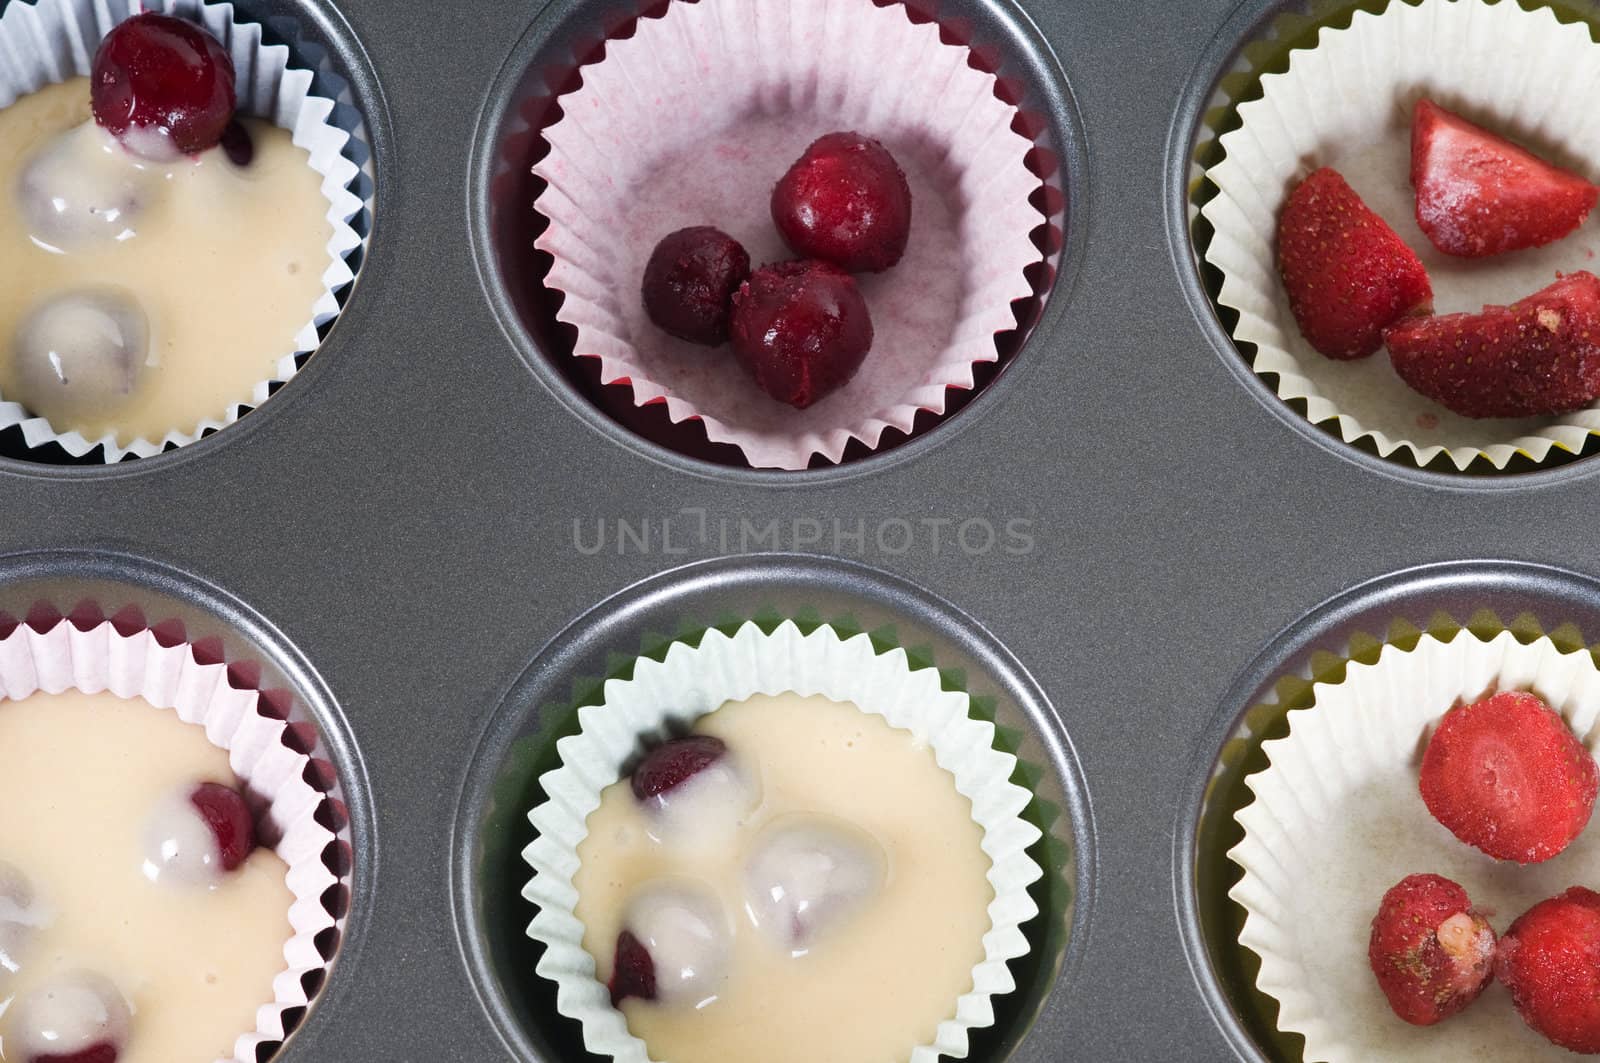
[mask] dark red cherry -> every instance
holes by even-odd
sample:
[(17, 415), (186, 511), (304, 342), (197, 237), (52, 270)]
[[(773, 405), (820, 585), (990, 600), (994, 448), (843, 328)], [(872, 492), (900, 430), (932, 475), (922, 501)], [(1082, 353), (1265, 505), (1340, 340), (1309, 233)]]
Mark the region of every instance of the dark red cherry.
[(24, 956), (36, 933), (37, 914), (33, 887), (27, 876), (20, 869), (0, 859), (0, 983), (23, 967)]
[(868, 308), (852, 277), (837, 267), (819, 261), (792, 261), (766, 266), (754, 273), (735, 296), (731, 333), (735, 355), (769, 396), (802, 409), (849, 383), (871, 349), (873, 329)]
[(253, 140), (247, 128), (235, 118), (225, 129), (220, 142), (222, 148), (228, 157), (236, 166), (247, 167), (253, 162), (255, 151)]
[(655, 1000), (657, 993), (656, 978), (653, 960), (643, 944), (629, 931), (623, 929), (617, 940), (613, 972), (609, 987), (612, 1003), (615, 1007), (630, 996), (646, 1000)]
[(776, 184), (771, 199), (771, 214), (784, 239), (798, 255), (826, 260), (850, 272), (879, 272), (894, 266), (903, 255), (909, 239), (912, 210), (911, 193), (905, 175), (891, 154), (877, 141), (853, 132), (837, 132), (818, 138)]
[(727, 341), (731, 296), (750, 273), (750, 256), (735, 239), (713, 227), (702, 226), (678, 230), (663, 238), (655, 248), (645, 270), (641, 293), (646, 310), (654, 324), (675, 337), (714, 347)]
[(672, 739), (650, 750), (635, 769), (631, 778), (631, 787), (636, 798), (641, 801), (657, 797), (675, 788), (703, 770), (726, 753), (726, 745), (719, 739), (712, 736), (694, 735)]
[(60, 1054), (38, 1055), (30, 1057), (26, 1063), (116, 1063), (119, 1056), (119, 1051), (116, 1045), (108, 1042), (102, 1042), (72, 1054)]
[(189, 799), (203, 817), (217, 839), (223, 872), (232, 872), (242, 865), (256, 847), (254, 819), (241, 794), (232, 788), (213, 782), (205, 782), (196, 787)]
[(221, 44), (202, 27), (178, 18), (146, 11), (119, 24), (104, 38), (95, 56), (91, 77), (91, 98), (95, 120), (137, 154), (154, 158), (198, 153), (218, 144), (235, 111), (234, 65)]
[(130, 1007), (118, 987), (104, 976), (91, 971), (81, 970), (58, 974), (12, 1001), (6, 1013), (8, 1024), (6, 1047), (20, 1063), (115, 1063), (128, 1036), (131, 1017)]

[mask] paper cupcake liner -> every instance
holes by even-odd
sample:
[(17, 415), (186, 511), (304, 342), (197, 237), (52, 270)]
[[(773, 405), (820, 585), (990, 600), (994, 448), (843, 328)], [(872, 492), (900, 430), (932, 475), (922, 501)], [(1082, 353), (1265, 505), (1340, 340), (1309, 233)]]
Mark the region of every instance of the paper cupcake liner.
[(1559, 712), (1591, 753), (1600, 740), (1600, 669), (1588, 649), (1562, 650), (1546, 635), (1525, 643), (1506, 630), (1487, 640), (1463, 629), (1447, 639), (1427, 633), (1409, 650), (1386, 643), (1372, 664), (1351, 662), (1341, 682), (1313, 684), (1314, 705), (1288, 714), (1288, 736), (1261, 744), (1270, 766), (1246, 778), (1255, 800), (1236, 815), (1245, 837), (1227, 855), (1244, 873), (1229, 896), (1247, 912), (1239, 943), (1261, 958), (1256, 988), (1279, 1003), (1278, 1028), (1304, 1037), (1306, 1063), (1349, 1063), (1401, 1058), (1418, 1063), (1464, 1063), (1573, 1058), (1525, 1026), (1504, 989), (1494, 984), (1470, 1008), (1436, 1027), (1412, 1027), (1393, 1015), (1371, 972), (1366, 953), (1371, 921), (1386, 890), (1410, 873), (1437, 873), (1458, 881), (1501, 933), (1523, 910), (1576, 884), (1600, 881), (1600, 833), (1588, 830), (1557, 858), (1526, 867), (1498, 862), (1455, 838), (1430, 815), (1417, 789), (1422, 752), (1438, 721), (1450, 708), (1497, 690), (1532, 690)]
[(1217, 193), (1200, 211), (1214, 231), (1203, 257), (1223, 275), (1217, 302), (1239, 314), (1231, 335), (1245, 349), (1253, 348), (1255, 373), (1275, 379), (1279, 398), (1303, 402), (1311, 423), (1331, 423), (1345, 442), (1368, 441), (1380, 454), (1426, 466), (1441, 455), (1462, 471), (1481, 458), (1501, 471), (1518, 455), (1542, 463), (1555, 451), (1578, 452), (1600, 428), (1600, 406), (1553, 418), (1475, 420), (1458, 416), (1413, 391), (1395, 373), (1385, 351), (1352, 363), (1327, 359), (1305, 342), (1295, 322), (1276, 267), (1276, 226), (1292, 186), (1317, 166), (1332, 165), (1420, 256), (1433, 280), (1437, 313), (1477, 312), (1486, 304), (1507, 305), (1554, 282), (1557, 273), (1593, 268), (1600, 242), (1600, 212), (1575, 234), (1546, 248), (1475, 260), (1454, 259), (1436, 250), (1416, 224), (1409, 175), (1411, 110), (1424, 95), (1593, 179), (1600, 176), (1600, 114), (1588, 103), (1600, 93), (1600, 54), (1586, 25), (1560, 22), (1550, 9), (1525, 10), (1514, 2), (1486, 3), (1482, 0), (1393, 0), (1380, 14), (1357, 11), (1347, 29), (1322, 28), (1314, 46), (1292, 51), (1287, 71), (1260, 77), (1261, 97), (1238, 105), (1239, 126), (1218, 139), (1225, 156), (1203, 174)]
[(951, 1017), (939, 1025), (934, 1041), (911, 1049), (911, 1063), (932, 1063), (940, 1057), (965, 1058), (970, 1031), (994, 1023), (993, 998), (1016, 989), (1008, 963), (1030, 951), (1021, 927), (1039, 911), (1027, 888), (1044, 874), (1026, 850), (1043, 836), (1022, 814), (1032, 795), (1009, 781), (1017, 758), (993, 749), (994, 725), (970, 718), (967, 694), (942, 690), (936, 669), (912, 669), (904, 649), (877, 654), (867, 633), (843, 639), (826, 624), (805, 636), (792, 621), (784, 621), (768, 636), (752, 621), (730, 635), (711, 628), (696, 646), (674, 642), (660, 661), (645, 657), (636, 660), (631, 679), (606, 681), (603, 702), (578, 711), (579, 732), (557, 743), (562, 766), (540, 778), (548, 799), (529, 814), (538, 836), (523, 853), (535, 873), (523, 893), (539, 909), (527, 932), (546, 948), (536, 972), (557, 986), (557, 1011), (580, 1022), (588, 1050), (627, 1063), (646, 1063), (651, 1058), (597, 978), (595, 962), (582, 945), (584, 926), (575, 916), (577, 848), (587, 835), (586, 819), (599, 806), (601, 790), (620, 779), (623, 764), (638, 751), (641, 741), (686, 724), (730, 701), (790, 692), (851, 703), (926, 742), (972, 804), (972, 817), (984, 830), (982, 846), (992, 865), (987, 876), (995, 895), (988, 909), (992, 926), (983, 938), (984, 958), (973, 970), (973, 989), (952, 1003)]
[(123, 447), (111, 432), (92, 440), (77, 432), (57, 432), (47, 420), (0, 396), (0, 430), (19, 425), (25, 443), (32, 449), (55, 443), (76, 458), (102, 446), (105, 464), (117, 463), (130, 454), (145, 457), (188, 444), (239, 419), (246, 412), (264, 403), (276, 388), (294, 376), (305, 359), (320, 343), (319, 330), (341, 312), (337, 294), (355, 279), (350, 259), (363, 242), (351, 223), (366, 205), (352, 190), (360, 174), (357, 165), (342, 154), (352, 134), (334, 123), (335, 102), (312, 94), (313, 72), (292, 67), (288, 46), (264, 44), (261, 24), (237, 21), (233, 4), (188, 0), (32, 0), (18, 1), (0, 13), (0, 92), (0, 109), (46, 85), (89, 74), (99, 42), (114, 25), (146, 9), (160, 10), (204, 25), (228, 50), (235, 66), (238, 111), (268, 120), (291, 132), (293, 143), (310, 154), (310, 165), (321, 177), (332, 234), (327, 245), (328, 260), (322, 276), (324, 288), (290, 350), (276, 364), (273, 377), (258, 383), (249, 397), (192, 426), (177, 426), (159, 440), (139, 438)]
[(256, 802), (265, 807), (263, 831), (288, 867), (286, 881), (295, 898), (286, 916), (293, 932), (283, 949), (285, 967), (273, 981), (274, 999), (258, 1008), (256, 1029), (241, 1032), (234, 1046), (233, 1063), (257, 1063), (288, 1037), (321, 987), (344, 924), (341, 877), (331, 868), (347, 866), (349, 846), (321, 821), (328, 796), (316, 780), (321, 774), (302, 732), (287, 719), (277, 692), (256, 690), (249, 665), (224, 662), (217, 647), (184, 641), (181, 624), (146, 625), (140, 617), (125, 613), (111, 619), (61, 618), (52, 612), (49, 623), (0, 621), (0, 702), (23, 699), (36, 692), (58, 693), (71, 689), (145, 701), (203, 729), (208, 740), (229, 752), (230, 766)]
[[(1019, 111), (996, 96), (997, 78), (972, 67), (970, 49), (943, 43), (936, 22), (913, 23), (904, 6), (860, 0), (700, 0), (668, 3), (657, 17), (638, 17), (632, 37), (606, 41), (603, 59), (581, 68), (581, 85), (561, 99), (562, 117), (543, 132), (550, 151), (533, 169), (545, 187), (534, 207), (550, 223), (535, 245), (555, 260), (545, 284), (564, 298), (556, 318), (576, 329), (574, 356), (599, 360), (601, 384), (627, 384), (636, 408), (664, 403), (671, 423), (699, 419), (710, 442), (736, 445), (751, 466), (804, 470), (814, 453), (837, 463), (853, 438), (873, 449), (888, 427), (909, 433), (919, 410), (944, 413), (948, 390), (974, 387), (974, 366), (999, 360), (994, 337), (1017, 327), (1012, 304), (1036, 294), (1025, 271), (1043, 258), (1031, 234), (1047, 220), (1030, 200), (1042, 185), (1026, 160), (1034, 143), (1013, 129)], [(852, 383), (806, 410), (794, 410), (764, 394), (730, 355), (674, 339), (651, 324), (638, 297), (644, 265), (659, 238), (685, 225), (714, 224), (743, 242), (755, 265), (792, 258), (769, 216), (771, 187), (813, 139), (836, 129), (858, 131), (885, 142), (907, 172), (914, 198), (912, 233), (905, 259), (887, 273), (857, 277), (871, 311), (876, 334), (872, 352)]]

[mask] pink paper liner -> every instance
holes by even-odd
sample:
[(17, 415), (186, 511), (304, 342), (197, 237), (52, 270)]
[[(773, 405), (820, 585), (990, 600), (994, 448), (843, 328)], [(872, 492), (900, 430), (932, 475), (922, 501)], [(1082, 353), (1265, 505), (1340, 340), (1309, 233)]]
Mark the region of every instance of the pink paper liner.
[(71, 689), (141, 699), (203, 729), (210, 742), (228, 751), (230, 763), (256, 809), (263, 838), (288, 865), (286, 881), (295, 898), (287, 914), (293, 933), (284, 946), (285, 967), (273, 982), (275, 999), (258, 1008), (256, 1030), (242, 1032), (235, 1044), (233, 1063), (255, 1063), (270, 1057), (295, 1028), (324, 983), (343, 930), (349, 895), (346, 878), (352, 857), (349, 843), (339, 835), (349, 818), (343, 805), (329, 793), (337, 777), (332, 764), (315, 756), (315, 729), (289, 720), (293, 696), (286, 690), (259, 690), (260, 666), (251, 660), (225, 662), (220, 639), (187, 640), (182, 624), (174, 620), (151, 625), (132, 607), (107, 620), (95, 603), (82, 603), (68, 617), (42, 602), (22, 622), (0, 612), (0, 700), (21, 700), (37, 692), (58, 693)]
[[(904, 88), (895, 102), (880, 105), (882, 78), (854, 91), (873, 97), (861, 121), (814, 116), (817, 128), (795, 133), (795, 145), (758, 161), (759, 187), (740, 199), (742, 212), (765, 219), (748, 232), (726, 225), (747, 244), (758, 263), (789, 257), (764, 211), (771, 184), (813, 136), (832, 128), (853, 127), (890, 142), (917, 184), (920, 156), (907, 163), (904, 144), (917, 138), (937, 146), (940, 133), (917, 117), (889, 129), (905, 99), (918, 96), (912, 75), (926, 68), (971, 88), (970, 78), (982, 78), (984, 111), (991, 106), (997, 121), (980, 151), (954, 137), (963, 153), (954, 165), (937, 160), (952, 175), (969, 174), (961, 194), (997, 196), (982, 212), (960, 210), (969, 231), (947, 258), (971, 267), (980, 281), (963, 281), (964, 308), (938, 341), (894, 343), (899, 306), (929, 307), (913, 275), (917, 231), (906, 263), (883, 276), (862, 278), (880, 335), (867, 367), (849, 388), (806, 411), (793, 411), (763, 396), (724, 351), (679, 351), (687, 366), (725, 359), (734, 417), (746, 420), (753, 407), (769, 420), (761, 426), (730, 424), (728, 411), (703, 409), (653, 378), (660, 373), (627, 357), (640, 349), (595, 326), (594, 308), (616, 307), (639, 287), (636, 274), (599, 284), (585, 270), (605, 263), (585, 248), (602, 240), (576, 238), (570, 206), (592, 180), (563, 181), (558, 170), (575, 158), (562, 139), (593, 143), (566, 115), (609, 105), (607, 82), (642, 53), (670, 69), (660, 34), (674, 35), (667, 18), (681, 8), (733, 7), (727, 0), (657, 0), (619, 14), (604, 36), (576, 45), (573, 60), (539, 71), (552, 92), (529, 99), (519, 112), (530, 132), (508, 139), (503, 158), (536, 158), (528, 188), (537, 205), (527, 235), (539, 251), (543, 291), (514, 293), (526, 317), (531, 307), (558, 359), (576, 354), (570, 373), (606, 412), (640, 435), (683, 452), (723, 463), (794, 469), (859, 457), (924, 431), (964, 405), (1020, 347), (1055, 279), (1051, 258), (1063, 245), (1058, 157), (1035, 141), (1049, 124), (1042, 116), (1017, 109), (1024, 92), (1016, 82), (998, 77), (999, 53), (973, 44), (969, 24), (942, 17), (924, 0), (824, 0), (790, 8), (790, 19), (805, 26), (848, 24), (845, 39), (881, 37), (886, 25), (918, 42), (917, 58), (894, 52)], [(751, 38), (756, 47), (718, 52), (716, 68), (748, 70), (768, 40)], [(872, 365), (898, 357), (921, 372), (904, 372), (869, 386)], [(660, 122), (612, 107), (601, 123), (645, 122), (658, 137)], [(762, 19), (739, 7), (733, 17), (755, 19), (766, 36), (782, 19), (773, 4)], [(504, 174), (491, 193), (501, 203), (518, 187), (516, 174)], [(935, 217), (946, 206), (929, 192), (917, 198), (918, 210)], [(819, 73), (818, 83), (799, 91), (814, 102), (833, 88)], [(650, 327), (650, 350), (677, 343)], [(874, 289), (891, 290), (898, 272), (906, 286), (898, 300)], [(990, 166), (981, 176), (961, 164), (980, 157)], [(1006, 263), (986, 272), (974, 262)], [(672, 52), (694, 51), (681, 41)]]

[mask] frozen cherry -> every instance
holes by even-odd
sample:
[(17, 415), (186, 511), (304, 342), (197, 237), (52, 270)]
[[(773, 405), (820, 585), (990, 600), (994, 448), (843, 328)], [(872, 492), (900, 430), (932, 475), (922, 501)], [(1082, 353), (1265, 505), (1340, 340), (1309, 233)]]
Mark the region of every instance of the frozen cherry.
[(239, 869), (256, 846), (254, 819), (240, 792), (212, 781), (172, 793), (160, 802), (147, 822), (144, 872), (153, 882), (169, 878), (195, 885), (214, 886), (224, 874)]
[[(31, 240), (50, 251), (71, 252), (84, 246), (129, 240), (137, 234), (137, 221), (148, 201), (161, 194), (160, 177), (131, 161), (113, 138), (87, 123), (52, 138), (35, 152), (23, 169), (16, 187), (18, 204)], [(104, 157), (114, 152), (118, 159)]]
[(145, 312), (132, 294), (107, 287), (65, 292), (40, 304), (20, 323), (12, 343), (20, 393), (17, 397), (26, 407), (44, 416), (70, 418), (103, 415), (126, 402), (135, 393), (149, 355), (149, 329)]
[(10, 1019), (8, 1039), (14, 1040), (24, 1063), (115, 1063), (128, 1032), (131, 1011), (121, 992), (109, 979), (95, 972), (80, 971), (58, 976), (32, 990), (17, 1001)]
[(649, 751), (634, 770), (630, 783), (633, 793), (649, 813), (650, 836), (682, 845), (707, 846), (726, 839), (747, 813), (759, 803), (760, 785), (750, 768), (732, 754), (720, 739), (700, 734), (669, 740)]
[(0, 981), (18, 972), (22, 966), (23, 953), (41, 922), (33, 890), (27, 876), (11, 864), (0, 860)]
[(612, 976), (608, 987), (613, 1006), (617, 1006), (625, 999), (633, 997), (645, 1000), (655, 1000), (657, 995), (654, 965), (649, 953), (638, 939), (629, 930), (623, 930), (619, 935), (615, 950)]
[(247, 166), (256, 161), (256, 142), (245, 124), (235, 117), (222, 132), (222, 152), (227, 155), (227, 160), (237, 166)]
[(107, 1042), (101, 1042), (81, 1051), (63, 1055), (55, 1053), (30, 1057), (25, 1063), (116, 1063), (120, 1053), (117, 1045)]
[(222, 136), (220, 143), (223, 150), (229, 159), (234, 165), (242, 168), (247, 167), (253, 162), (255, 154), (254, 141), (247, 127), (236, 119), (229, 123)]
[(226, 49), (202, 27), (175, 17), (146, 12), (120, 23), (103, 39), (94, 59), (91, 75), (91, 98), (95, 120), (136, 154), (154, 159), (197, 154), (218, 144), (235, 110), (234, 66)]
[(725, 975), (731, 952), (731, 931), (721, 906), (709, 890), (689, 880), (673, 879), (651, 883), (632, 899), (625, 913), (623, 932), (619, 935), (614, 970), (610, 988), (614, 1005), (630, 996), (659, 1001), (668, 1006), (698, 1006), (714, 998)]
[(641, 293), (646, 311), (656, 325), (673, 336), (713, 347), (727, 341), (731, 297), (750, 273), (750, 259), (744, 248), (733, 238), (713, 227), (701, 226), (678, 230), (663, 238), (654, 249), (645, 270)]
[(639, 801), (657, 800), (677, 788), (727, 754), (727, 747), (721, 740), (712, 736), (694, 735), (670, 740), (651, 749), (634, 770), (631, 777), (631, 789)]
[(746, 908), (754, 924), (795, 955), (805, 954), (820, 936), (841, 925), (880, 892), (886, 878), (887, 858), (877, 841), (851, 824), (819, 816), (797, 816), (778, 821), (758, 840), (744, 872)]
[(767, 394), (797, 408), (805, 408), (851, 381), (872, 346), (873, 329), (868, 308), (851, 276), (828, 263), (801, 260), (768, 265), (756, 271), (735, 296), (731, 332), (735, 354)]
[(235, 789), (215, 782), (204, 782), (194, 789), (189, 800), (199, 811), (214, 835), (220, 852), (221, 868), (230, 873), (242, 865), (256, 847), (254, 819), (241, 793)]
[(771, 213), (786, 242), (801, 256), (823, 259), (851, 272), (879, 272), (894, 266), (905, 252), (910, 232), (912, 197), (906, 178), (893, 156), (879, 142), (853, 132), (835, 132), (816, 139), (778, 182), (771, 196)]

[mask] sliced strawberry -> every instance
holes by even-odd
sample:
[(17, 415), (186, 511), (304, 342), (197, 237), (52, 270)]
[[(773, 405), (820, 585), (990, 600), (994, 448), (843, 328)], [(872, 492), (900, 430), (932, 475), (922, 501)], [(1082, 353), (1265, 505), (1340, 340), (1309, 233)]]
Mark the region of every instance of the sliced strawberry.
[(1386, 222), (1370, 210), (1337, 172), (1325, 167), (1311, 174), (1290, 196), (1280, 218), (1278, 232), (1278, 263), (1292, 310), (1302, 332), (1314, 348), (1330, 358), (1346, 360), (1369, 356), (1381, 346), (1383, 330), (1405, 316), (1428, 311), (1432, 303), (1431, 283), (1419, 259)]
[(1373, 922), (1369, 942), (1369, 962), (1380, 987), (1397, 1016), (1413, 1025), (1433, 1025), (1461, 1010), (1476, 999), (1494, 975), (1496, 936), (1486, 919), (1473, 909), (1466, 891), (1459, 884), (1436, 874), (1419, 874), (1407, 876), (1385, 893)]
[(1420, 227), (1441, 251), (1456, 256), (1479, 257), (1549, 244), (1575, 231), (1595, 206), (1600, 190), (1578, 175), (1552, 165), (1504, 139), (1424, 99), (1417, 103), (1413, 120), (1411, 180), (1416, 192), (1416, 216)]
[(1509, 307), (1486, 307), (1481, 314), (1457, 314), (1403, 321), (1386, 330), (1385, 338), (1396, 373), (1415, 390), (1458, 414), (1470, 417), (1548, 416), (1584, 408), (1600, 397), (1600, 279), (1581, 270)]
[(1600, 773), (1593, 757), (1576, 739), (1561, 716), (1532, 694), (1506, 691), (1470, 705), (1456, 707), (1445, 715), (1424, 753), (1419, 782), (1420, 794), (1433, 816), (1461, 840), (1496, 858), (1527, 864), (1548, 860), (1563, 851), (1588, 823), (1600, 784)]

